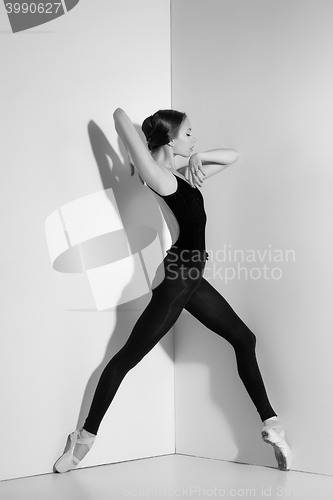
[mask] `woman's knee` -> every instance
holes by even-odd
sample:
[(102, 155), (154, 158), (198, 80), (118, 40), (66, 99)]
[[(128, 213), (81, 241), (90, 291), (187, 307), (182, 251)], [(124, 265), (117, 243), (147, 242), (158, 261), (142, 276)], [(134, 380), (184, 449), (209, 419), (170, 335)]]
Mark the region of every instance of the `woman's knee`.
[(254, 350), (256, 345), (256, 337), (254, 333), (245, 325), (238, 326), (235, 330), (234, 335), (235, 333), (234, 345), (238, 347)]
[(137, 365), (142, 358), (137, 352), (134, 352), (127, 349), (122, 348), (111, 360), (107, 366), (107, 370), (112, 378), (118, 378), (122, 379), (129, 371)]

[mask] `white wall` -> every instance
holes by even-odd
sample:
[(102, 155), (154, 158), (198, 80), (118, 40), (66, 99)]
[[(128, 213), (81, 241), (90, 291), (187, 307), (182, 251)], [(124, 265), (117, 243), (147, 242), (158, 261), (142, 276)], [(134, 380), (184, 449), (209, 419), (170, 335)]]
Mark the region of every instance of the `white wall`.
[[(252, 271), (254, 278), (237, 277), (237, 262), (207, 262), (205, 277), (218, 289), (257, 336), (257, 355), (271, 403), (283, 422), (295, 456), (293, 469), (331, 474), (331, 434), (329, 420), (333, 410), (331, 391), (333, 372), (331, 359), (332, 347), (332, 241), (331, 220), (332, 211), (333, 107), (332, 27), (333, 5), (330, 0), (284, 0), (280, 1), (254, 0), (184, 0), (172, 2), (173, 108), (187, 111), (197, 142), (197, 150), (232, 146), (241, 152), (241, 159), (228, 169), (205, 182), (202, 188), (208, 215), (207, 247), (213, 254), (226, 248), (267, 252), (266, 259), (240, 263), (250, 272), (253, 267), (280, 267), (283, 275), (278, 279)], [(276, 466), (272, 449), (260, 440), (261, 421), (238, 377), (232, 347), (199, 324), (191, 315), (184, 313), (176, 326), (176, 451), (256, 464)], [(282, 250), (285, 261), (287, 249), (295, 251), (295, 262), (269, 262), (269, 251)], [(235, 279), (225, 280), (225, 266), (236, 270)], [(222, 266), (221, 275), (212, 276)]]
[[(84, 421), (102, 366), (124, 344), (136, 320), (150, 297), (148, 293), (116, 308), (97, 311), (86, 274), (60, 273), (52, 268), (45, 233), (45, 222), (50, 215), (69, 203), (94, 193), (104, 196), (103, 190), (112, 188), (123, 225), (152, 226), (162, 234), (163, 226), (154, 196), (136, 177), (131, 177), (128, 164), (124, 165), (113, 123), (112, 112), (118, 106), (123, 107), (137, 125), (158, 107), (170, 107), (170, 29), (169, 0), (112, 0), (81, 0), (73, 10), (52, 22), (15, 35), (11, 33), (4, 6), (0, 6), (1, 68), (1, 167), (2, 237), (1, 254), (2, 298), (0, 363), (1, 371), (1, 410), (0, 417), (1, 439), (1, 479), (51, 472), (53, 464), (62, 452), (68, 434)], [(128, 374), (101, 426), (99, 436), (91, 452), (81, 464), (85, 466), (174, 452), (173, 348), (172, 337), (169, 333), (142, 362)], [(103, 221), (108, 221), (106, 210)]]

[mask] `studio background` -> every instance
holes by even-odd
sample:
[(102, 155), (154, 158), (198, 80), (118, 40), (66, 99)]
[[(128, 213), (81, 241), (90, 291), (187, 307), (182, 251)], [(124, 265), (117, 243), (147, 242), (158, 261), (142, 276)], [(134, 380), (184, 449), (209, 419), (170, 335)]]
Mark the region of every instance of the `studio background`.
[[(76, 200), (111, 189), (124, 225), (149, 226), (158, 232), (162, 249), (168, 247), (168, 237), (153, 194), (131, 172), (114, 130), (112, 114), (116, 106), (125, 109), (136, 125), (157, 109), (172, 107), (188, 113), (199, 150), (232, 146), (242, 154), (239, 161), (205, 182), (202, 188), (208, 217), (206, 242), (211, 255), (205, 274), (257, 336), (257, 356), (271, 401), (285, 425), (295, 455), (293, 469), (331, 474), (329, 447), (332, 432), (323, 422), (333, 412), (329, 386), (332, 378), (331, 302), (330, 278), (332, 274), (330, 216), (332, 212), (332, 68), (330, 64), (333, 40), (330, 24), (333, 8), (329, 0), (266, 1), (262, 0), (132, 0), (94, 1), (82, 0), (72, 11), (48, 24), (26, 32), (8, 35), (9, 25), (3, 5), (0, 10), (2, 78), (1, 83), (1, 173), (2, 228), (1, 265), (2, 276), (1, 411), (2, 444), (0, 480), (49, 472), (65, 446), (66, 436), (83, 420), (104, 363), (121, 348), (149, 298), (149, 293), (115, 307), (98, 311), (85, 274), (56, 272), (52, 267), (45, 232), (45, 221), (55, 211)], [(184, 311), (174, 328), (135, 369), (126, 376), (101, 426), (99, 437), (81, 466), (95, 465), (177, 452), (275, 467), (273, 451), (260, 440), (261, 422), (237, 375), (233, 349)], [(223, 248), (263, 251), (268, 250), (295, 251), (295, 262), (243, 262), (245, 268), (280, 267), (282, 279), (224, 279), (213, 270), (226, 265), (215, 258)], [(237, 261), (226, 264), (237, 271)]]
[[(325, 426), (326, 416), (332, 414), (331, 385), (333, 374), (331, 358), (332, 346), (332, 233), (330, 229), (332, 212), (333, 162), (333, 68), (330, 63), (333, 39), (330, 21), (333, 15), (333, 5), (330, 1), (294, 0), (270, 1), (222, 0), (174, 0), (172, 4), (172, 104), (175, 109), (186, 110), (197, 138), (196, 151), (218, 147), (234, 147), (242, 154), (238, 162), (204, 182), (202, 190), (208, 215), (206, 243), (216, 261), (208, 263), (207, 278), (220, 291), (257, 337), (257, 357), (272, 405), (284, 424), (294, 454), (293, 469), (332, 474), (330, 452), (331, 430)], [(275, 465), (274, 455), (264, 442), (258, 443), (261, 422), (237, 375), (233, 350), (228, 344), (203, 327), (185, 312), (175, 326), (177, 435), (177, 451), (261, 465)], [(241, 253), (225, 262), (218, 262), (218, 250), (252, 250), (266, 256), (261, 263), (258, 253), (255, 262), (241, 262)], [(282, 251), (283, 262), (269, 261), (269, 249)], [(235, 269), (235, 278), (225, 281), (225, 273), (217, 274), (219, 267)], [(273, 279), (269, 271), (276, 267), (281, 269), (281, 279)], [(286, 250), (294, 250), (295, 260), (286, 261)], [(248, 269), (248, 279), (243, 270), (238, 279), (238, 264)], [(324, 427), (329, 439), (318, 438)], [(265, 279), (262, 267), (269, 268)]]
[[(170, 8), (168, 0), (81, 1), (69, 13), (49, 23), (21, 33), (1, 35), (1, 172), (2, 236), (1, 255), (2, 297), (0, 366), (1, 372), (1, 403), (0, 426), (3, 430), (0, 458), (0, 479), (6, 479), (50, 472), (55, 461), (62, 453), (68, 434), (84, 421), (102, 366), (122, 347), (149, 298), (149, 293), (114, 308), (97, 311), (86, 273), (58, 272), (52, 268), (45, 228), (46, 221), (54, 212), (71, 203), (107, 189), (112, 190), (124, 226), (154, 226), (160, 231), (161, 219), (154, 196), (131, 172), (114, 128), (113, 111), (119, 106), (126, 110), (136, 125), (159, 107), (169, 108), (171, 104), (170, 49)], [(100, 435), (83, 466), (127, 460), (175, 452), (173, 334), (169, 334), (125, 379), (100, 429)], [(11, 29), (2, 3), (0, 31)], [(110, 222), (107, 210), (103, 219), (94, 217), (95, 226)], [(106, 195), (98, 199), (102, 203), (114, 205)]]

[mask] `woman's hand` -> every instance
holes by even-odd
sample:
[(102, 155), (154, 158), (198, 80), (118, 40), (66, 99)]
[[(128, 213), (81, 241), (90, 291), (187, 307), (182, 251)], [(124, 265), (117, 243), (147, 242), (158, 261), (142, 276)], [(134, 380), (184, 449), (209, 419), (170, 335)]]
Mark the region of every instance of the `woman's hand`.
[(185, 169), (184, 176), (190, 183), (194, 187), (201, 187), (204, 179), (205, 174), (202, 168), (202, 162), (199, 153), (194, 153), (190, 158), (188, 166)]

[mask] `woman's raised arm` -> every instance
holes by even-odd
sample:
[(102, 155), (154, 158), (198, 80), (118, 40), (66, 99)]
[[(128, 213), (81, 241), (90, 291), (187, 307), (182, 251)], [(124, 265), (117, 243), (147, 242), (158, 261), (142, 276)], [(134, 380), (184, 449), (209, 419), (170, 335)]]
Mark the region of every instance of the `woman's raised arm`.
[(222, 149), (221, 148), (202, 152), (194, 153), (187, 162), (187, 166), (182, 162), (178, 162), (179, 166), (177, 170), (183, 174), (187, 180), (194, 184), (194, 185), (201, 186), (204, 180), (220, 172), (233, 163), (237, 161), (240, 155), (235, 149), (228, 148)]
[(133, 124), (125, 112), (125, 111), (118, 107), (113, 114), (115, 124), (115, 128), (119, 136), (123, 142), (130, 156), (142, 179), (154, 189), (154, 190), (159, 191), (165, 182), (166, 177), (162, 167), (154, 160), (150, 154), (148, 149), (144, 144), (141, 139)]
[(189, 165), (198, 165), (204, 174), (204, 179), (212, 176), (228, 167), (230, 165), (237, 161), (240, 155), (235, 149), (227, 148), (223, 149), (219, 148), (221, 149), (216, 149), (202, 152), (192, 156), (190, 160)]
[(217, 149), (201, 152), (203, 153), (196, 153), (199, 155), (203, 165), (212, 164), (229, 165), (237, 161), (240, 155), (235, 149), (229, 148), (221, 149)]

